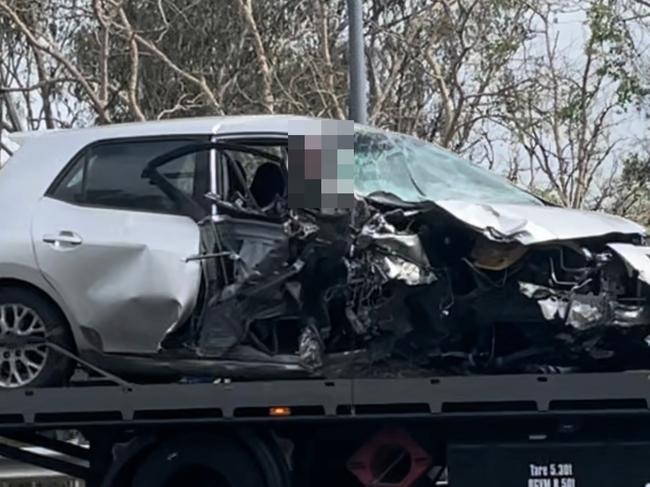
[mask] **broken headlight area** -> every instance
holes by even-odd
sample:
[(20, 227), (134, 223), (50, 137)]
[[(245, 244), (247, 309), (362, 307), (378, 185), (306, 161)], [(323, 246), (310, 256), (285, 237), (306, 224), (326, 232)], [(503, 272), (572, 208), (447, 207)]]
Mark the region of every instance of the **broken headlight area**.
[(618, 246), (637, 256), (636, 236), (622, 234), (530, 243), (475, 229), (433, 205), (406, 210), (360, 198), (354, 210), (330, 213), (316, 210), (287, 210), (283, 222), (222, 216), (209, 218), (202, 222), (205, 293), (192, 327), (191, 346), (202, 357), (242, 363), (242, 374), (251, 375), (250, 363), (269, 366), (280, 376), (284, 371), (331, 376), (413, 375), (564, 371), (618, 370), (650, 367), (650, 288)]

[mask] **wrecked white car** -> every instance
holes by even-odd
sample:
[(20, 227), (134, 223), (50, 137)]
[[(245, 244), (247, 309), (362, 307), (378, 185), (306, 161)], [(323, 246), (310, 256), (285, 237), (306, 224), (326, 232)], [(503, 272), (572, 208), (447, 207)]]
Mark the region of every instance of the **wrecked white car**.
[(650, 367), (650, 254), (642, 227), (624, 218), (551, 206), (493, 174), (435, 146), (408, 136), (357, 126), (354, 137), (354, 209), (290, 209), (287, 204), (287, 122), (295, 117), (270, 116), (191, 119), (19, 136), (20, 149), (0, 173), (1, 224), (0, 243), (0, 387), (59, 385), (69, 380), (76, 356), (100, 369), (136, 380), (176, 379), (181, 377), (408, 376), (452, 374), (625, 370)]

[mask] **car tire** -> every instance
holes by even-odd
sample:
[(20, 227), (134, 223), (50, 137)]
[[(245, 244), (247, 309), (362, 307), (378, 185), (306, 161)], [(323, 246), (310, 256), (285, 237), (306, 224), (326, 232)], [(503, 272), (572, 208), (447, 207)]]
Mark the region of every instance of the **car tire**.
[(154, 449), (138, 468), (133, 478), (132, 487), (151, 487), (155, 486), (176, 487), (190, 486), (195, 487), (263, 487), (267, 485), (261, 470), (254, 457), (243, 445), (232, 439), (210, 434), (197, 433), (185, 435), (168, 440)]
[[(13, 389), (22, 387), (37, 388), (62, 386), (67, 385), (74, 369), (74, 364), (71, 359), (36, 341), (42, 340), (53, 343), (67, 350), (74, 350), (74, 342), (67, 321), (58, 308), (42, 296), (28, 289), (16, 288), (0, 288), (0, 389)], [(27, 336), (33, 337), (33, 342), (23, 346), (16, 342)]]

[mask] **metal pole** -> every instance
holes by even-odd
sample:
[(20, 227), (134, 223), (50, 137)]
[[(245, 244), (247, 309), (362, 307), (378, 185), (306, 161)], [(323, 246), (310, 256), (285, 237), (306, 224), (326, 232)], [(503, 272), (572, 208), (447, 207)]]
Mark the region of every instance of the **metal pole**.
[(362, 0), (348, 0), (349, 34), (349, 85), (350, 89), (349, 98), (349, 117), (356, 122), (361, 123), (367, 123), (367, 108), (366, 87), (367, 81), (366, 77), (364, 48), (363, 31)]

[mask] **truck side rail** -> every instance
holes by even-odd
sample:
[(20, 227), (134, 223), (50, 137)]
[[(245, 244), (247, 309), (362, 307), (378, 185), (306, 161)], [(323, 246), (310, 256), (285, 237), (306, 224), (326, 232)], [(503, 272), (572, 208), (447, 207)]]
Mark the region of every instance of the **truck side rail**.
[(0, 429), (69, 427), (121, 423), (137, 424), (203, 421), (234, 421), (348, 418), (387, 416), (422, 416), (443, 417), (464, 415), (525, 414), (562, 414), (572, 412), (650, 412), (650, 374), (645, 372), (579, 374), (476, 376), (421, 378), (316, 380), (278, 380), (189, 384), (125, 385), (101, 385), (4, 391), (0, 395)]

